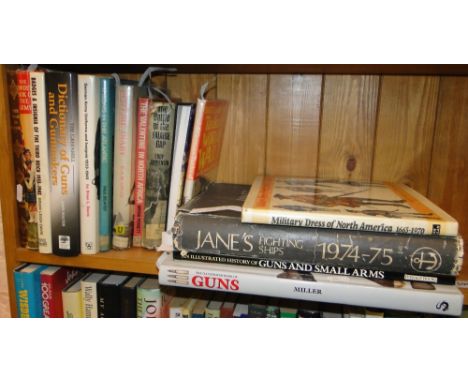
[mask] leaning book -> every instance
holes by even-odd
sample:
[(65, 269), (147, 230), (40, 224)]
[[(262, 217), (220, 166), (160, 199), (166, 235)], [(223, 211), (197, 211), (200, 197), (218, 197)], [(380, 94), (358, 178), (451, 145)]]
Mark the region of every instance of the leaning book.
[(345, 304), (386, 309), (392, 309), (452, 316), (460, 316), (463, 306), (463, 295), (455, 286), (395, 280), (372, 280), (354, 277), (329, 275), (306, 272), (288, 271), (202, 263), (179, 261), (175, 261), (170, 254), (165, 253), (158, 259), (159, 277), (160, 285), (187, 287), (200, 289), (258, 295), (301, 300)]
[(414, 190), (402, 184), (386, 182), (379, 183), (303, 178), (294, 178), (267, 176), (260, 176), (255, 179), (242, 209), (242, 222), (316, 228), (321, 228), (419, 235), (454, 236), (458, 235), (458, 222), (426, 198)]

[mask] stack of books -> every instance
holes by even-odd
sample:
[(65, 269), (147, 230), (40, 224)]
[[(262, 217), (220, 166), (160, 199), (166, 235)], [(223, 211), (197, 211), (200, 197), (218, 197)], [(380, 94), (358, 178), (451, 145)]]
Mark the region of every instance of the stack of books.
[(458, 222), (417, 192), (401, 184), (261, 176), (251, 185), (213, 184), (179, 209), (173, 229), (175, 252), (164, 254), (158, 261), (160, 284), (314, 301), (455, 316), (460, 316), (463, 305), (463, 296), (455, 286), (455, 278), (461, 269), (463, 257), (463, 244), (458, 232)]

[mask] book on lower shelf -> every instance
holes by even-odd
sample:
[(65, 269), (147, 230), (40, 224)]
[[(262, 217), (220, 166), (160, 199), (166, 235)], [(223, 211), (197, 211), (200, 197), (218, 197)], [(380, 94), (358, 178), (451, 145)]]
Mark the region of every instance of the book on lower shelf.
[(39, 318), (43, 317), (40, 274), (46, 267), (45, 265), (33, 264), (23, 264), (14, 269), (14, 278), (16, 294), (17, 311), (20, 318)]
[(463, 305), (463, 295), (455, 286), (396, 280), (373, 280), (355, 277), (328, 275), (317, 273), (243, 267), (239, 266), (211, 264), (195, 262), (175, 261), (170, 254), (164, 253), (159, 259), (157, 263), (159, 270), (159, 281), (162, 285), (186, 287), (208, 290), (260, 295), (292, 299), (331, 303), (345, 304), (375, 308), (403, 310), (453, 316), (460, 316)]

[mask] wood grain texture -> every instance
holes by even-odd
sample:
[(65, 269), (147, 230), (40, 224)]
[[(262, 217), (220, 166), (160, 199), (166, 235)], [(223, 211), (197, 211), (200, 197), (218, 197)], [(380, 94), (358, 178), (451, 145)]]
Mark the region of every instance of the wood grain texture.
[(405, 183), (425, 195), (427, 194), (436, 114), (439, 83), (439, 77), (407, 76), (382, 76), (381, 82), (380, 98), (375, 143), (372, 179), (378, 181), (392, 181)]
[(379, 83), (379, 77), (375, 76), (325, 75), (322, 106), (322, 116), (320, 138), (319, 163), (318, 173), (320, 177), (361, 180), (370, 180), (371, 176), (373, 151)]
[(269, 85), (266, 164), (266, 174), (271, 175), (315, 177), (317, 173), (317, 169), (320, 117), (322, 75), (271, 75)]
[(266, 127), (267, 75), (218, 75), (217, 86), (218, 99), (224, 99), (229, 101), (229, 110), (217, 178), (218, 182), (229, 182), (250, 184), (258, 174), (264, 174), (265, 167)]
[[(468, 77), (458, 78), (442, 77), (440, 83), (439, 102), (433, 149), (430, 175), (431, 179), (428, 196), (434, 202), (458, 220), (460, 227), (460, 231), (465, 241), (465, 264), (459, 279), (468, 281), (468, 266), (466, 258), (466, 246), (468, 242), (468, 121)], [(462, 289), (465, 295), (465, 304), (468, 300), (468, 289)]]
[(206, 93), (205, 98), (210, 99), (216, 99), (217, 94), (216, 81), (216, 75), (212, 74), (203, 74), (197, 75), (185, 74), (167, 75), (167, 85), (173, 98), (179, 99), (183, 102), (196, 102), (199, 97), (200, 92), (200, 88), (205, 82), (212, 81), (209, 87), (210, 90)]
[(13, 317), (16, 317), (15, 288), (14, 290), (13, 270), (18, 264), (15, 258), (16, 248), (19, 247), (19, 233), (17, 221), (17, 216), (15, 190), (16, 190), (15, 183), (11, 134), (9, 120), (8, 89), (8, 85), (6, 79), (6, 67), (0, 64), (0, 152), (2, 157), (0, 161), (0, 173), (2, 178), (0, 184), (0, 198), (3, 223), (4, 243), (6, 259), (6, 269), (8, 280), (8, 285), (10, 305), (10, 310)]

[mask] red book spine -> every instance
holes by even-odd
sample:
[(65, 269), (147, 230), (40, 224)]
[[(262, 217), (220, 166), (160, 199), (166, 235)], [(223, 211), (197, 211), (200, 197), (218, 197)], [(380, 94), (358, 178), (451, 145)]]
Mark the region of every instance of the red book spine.
[(220, 317), (223, 318), (232, 318), (233, 316), (235, 305), (236, 304), (228, 304), (224, 303), (221, 308), (220, 311)]
[(42, 300), (43, 314), (44, 318), (51, 318), (51, 307), (54, 303), (53, 302), (53, 275), (45, 275), (41, 274), (41, 294)]
[(147, 143), (149, 114), (149, 106), (150, 102), (149, 98), (139, 98), (138, 102), (137, 117), (137, 131), (136, 154), (135, 169), (134, 214), (133, 246), (142, 246), (144, 218), (145, 197), (146, 179), (147, 153)]

